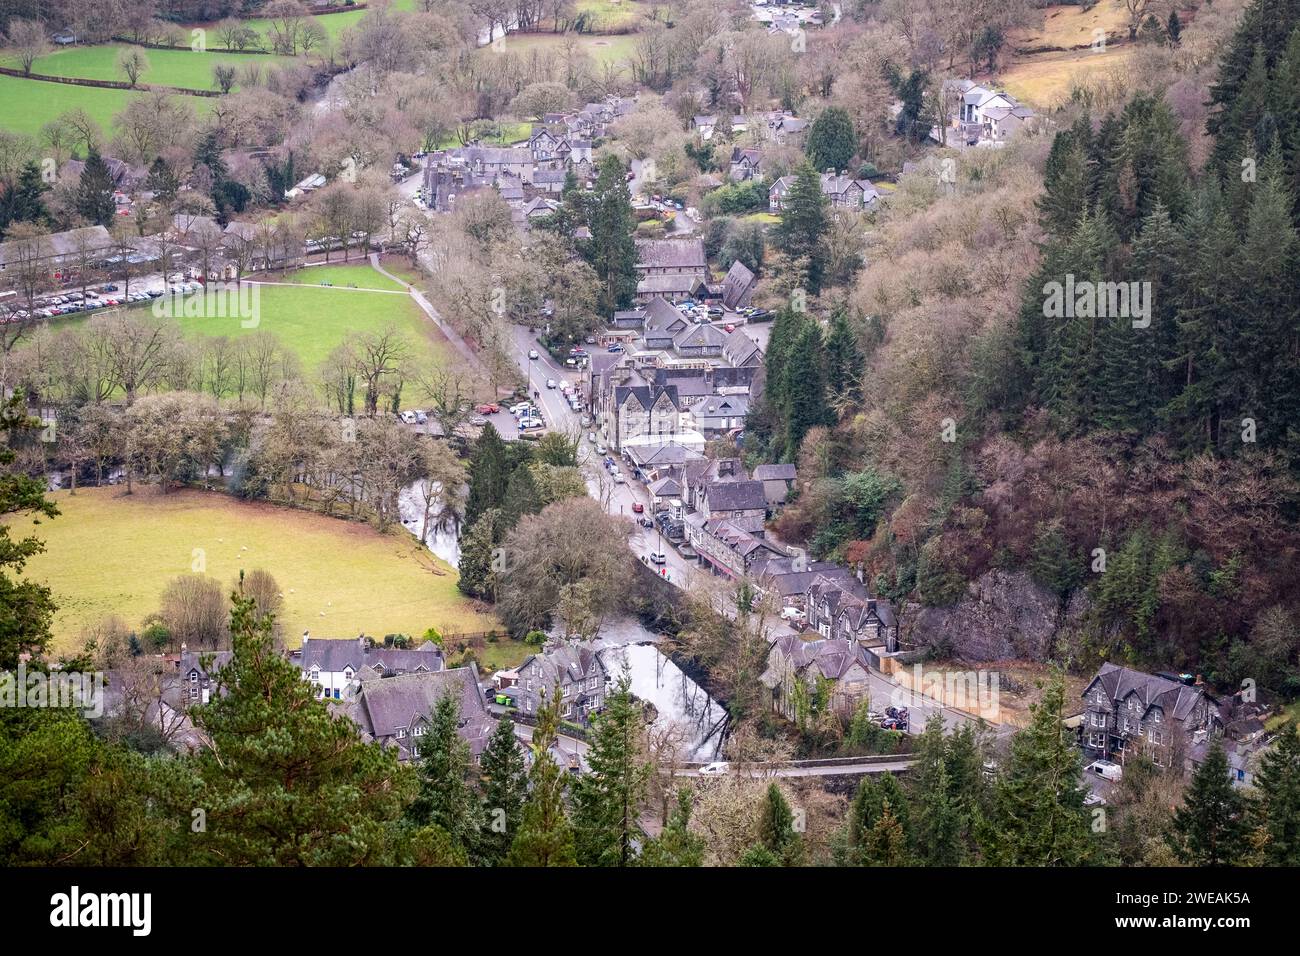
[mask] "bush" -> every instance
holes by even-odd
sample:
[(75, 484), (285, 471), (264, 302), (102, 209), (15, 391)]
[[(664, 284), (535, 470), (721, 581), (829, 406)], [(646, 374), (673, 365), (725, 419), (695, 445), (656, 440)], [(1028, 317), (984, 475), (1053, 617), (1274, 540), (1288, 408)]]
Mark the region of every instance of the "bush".
[(524, 643), (531, 646), (540, 647), (546, 642), (546, 636), (544, 632), (539, 630), (532, 630), (527, 633), (524, 639)]

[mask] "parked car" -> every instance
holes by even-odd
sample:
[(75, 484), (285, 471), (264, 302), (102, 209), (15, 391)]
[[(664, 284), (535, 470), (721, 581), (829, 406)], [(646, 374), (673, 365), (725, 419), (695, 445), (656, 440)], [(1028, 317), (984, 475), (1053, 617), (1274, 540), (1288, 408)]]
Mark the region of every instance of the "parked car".
[(589, 432), (587, 437), (590, 444), (598, 444), (598, 440), (596, 434), (593, 432)]
[(536, 350), (530, 349), (528, 354), (529, 360), (536, 360), (540, 357)]
[(480, 416), (474, 416), (469, 421), (469, 425), (476, 427), (483, 427), (488, 424), (488, 420)]
[(616, 484), (626, 484), (626, 477), (620, 472), (616, 471), (613, 476), (613, 479)]
[(401, 421), (409, 425), (416, 423), (416, 417), (414, 412), (408, 410), (400, 413), (400, 417)]
[(602, 443), (598, 443), (596, 450), (599, 455), (605, 455), (607, 451), (606, 446)]
[(734, 324), (729, 323), (724, 326), (724, 332), (731, 333), (735, 331), (736, 327)]
[(480, 415), (497, 414), (500, 410), (500, 406), (496, 403), (481, 403), (475, 407), (475, 411)]
[(415, 413), (417, 424), (423, 425), (427, 423), (428, 419), (427, 413), (422, 410), (416, 410)]
[(652, 564), (658, 565), (662, 565), (666, 564), (666, 555), (661, 552), (650, 552), (649, 559)]
[(729, 771), (729, 764), (724, 761), (716, 761), (708, 764), (700, 768), (699, 774), (703, 776), (726, 775)]
[(540, 418), (526, 418), (519, 422), (518, 429), (522, 431), (545, 428), (544, 421)]
[(607, 352), (612, 353), (624, 353), (626, 350), (623, 345), (616, 343), (607, 347)]
[(638, 514), (644, 514), (644, 505), (640, 502), (635, 502), (632, 507), (633, 513)]

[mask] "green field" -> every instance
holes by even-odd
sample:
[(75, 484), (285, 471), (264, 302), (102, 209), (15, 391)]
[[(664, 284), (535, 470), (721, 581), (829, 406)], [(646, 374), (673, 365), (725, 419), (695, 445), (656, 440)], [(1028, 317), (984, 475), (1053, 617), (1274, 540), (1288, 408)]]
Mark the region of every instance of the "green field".
[[(174, 49), (141, 49), (150, 66), (141, 76), (138, 82), (198, 90), (216, 90), (212, 72), (214, 65), (225, 64), (238, 68), (253, 61), (266, 70), (279, 63), (292, 62), (292, 57), (231, 54)], [(34, 61), (32, 72), (56, 76), (123, 82), (128, 78), (116, 66), (121, 50), (132, 48), (127, 44), (113, 44), (73, 47), (51, 53)], [(20, 66), (14, 57), (7, 57), (3, 65), (15, 68)]]
[[(172, 578), (193, 573), (194, 562), (202, 558), (204, 573), (229, 587), (242, 570), (265, 569), (273, 575), (284, 593), (283, 626), (289, 645), (296, 646), (304, 629), (323, 637), (351, 637), (361, 633), (380, 638), (389, 633), (419, 635), (432, 626), (442, 634), (481, 631), (500, 627), (493, 617), (475, 613), (456, 587), (457, 572), (417, 545), (414, 537), (399, 529), (383, 535), (366, 525), (261, 503), (244, 502), (218, 493), (183, 490), (163, 495), (150, 486), (127, 496), (122, 485), (52, 494), (62, 514), (35, 527), (28, 519), (5, 519), (20, 534), (33, 532), (46, 543), (46, 551), (28, 562), (26, 576), (49, 585), (60, 608), (54, 623), (56, 653), (78, 650), (83, 629), (107, 614), (117, 614), (133, 628), (158, 609), (160, 593)], [(525, 656), (524, 646), (505, 641), (491, 647), (497, 656)]]
[[(603, 36), (582, 34), (573, 36), (579, 49), (585, 52), (597, 63), (607, 62), (621, 65), (628, 61), (636, 41), (636, 36), (632, 34)], [(524, 52), (531, 50), (551, 50), (558, 53), (563, 50), (567, 41), (565, 35), (549, 33), (530, 33), (520, 34), (512, 33), (504, 41), (505, 51)]]
[(127, 106), (130, 101), (146, 94), (125, 90), (103, 89), (32, 80), (0, 75), (0, 128), (34, 137), (38, 136), (43, 125), (63, 113), (78, 108), (85, 110), (101, 127), (106, 133), (111, 133), (112, 118)]
[[(365, 10), (346, 11), (322, 15), (317, 18), (332, 42), (336, 41), (344, 30), (358, 23), (367, 14)], [(410, 12), (420, 9), (419, 0), (391, 0), (389, 7), (393, 11)], [(245, 21), (250, 26), (266, 35), (270, 32), (270, 21), (264, 18)], [(213, 24), (206, 24), (209, 28)]]
[[(379, 329), (391, 322), (404, 332), (413, 346), (417, 362), (440, 362), (446, 354), (446, 339), (409, 296), (400, 291), (370, 291), (400, 288), (366, 265), (317, 267), (257, 281), (258, 324), (247, 329), (239, 318), (181, 316), (176, 319), (187, 335), (236, 336), (262, 330), (271, 332), (299, 355), (304, 376), (310, 379), (332, 350), (352, 332)], [(269, 283), (310, 283), (299, 286), (264, 284)], [(321, 280), (334, 283), (332, 287), (320, 287)], [(346, 287), (355, 282), (357, 290)]]

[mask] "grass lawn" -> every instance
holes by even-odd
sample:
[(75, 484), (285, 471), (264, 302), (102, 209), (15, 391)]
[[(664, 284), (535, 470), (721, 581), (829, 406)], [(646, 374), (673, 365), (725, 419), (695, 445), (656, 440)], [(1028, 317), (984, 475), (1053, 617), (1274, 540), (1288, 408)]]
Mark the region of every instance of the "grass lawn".
[(0, 75), (0, 127), (14, 132), (37, 137), (43, 125), (61, 114), (77, 108), (85, 110), (101, 127), (106, 133), (111, 133), (112, 118), (124, 109), (132, 99), (145, 94), (133, 91), (85, 87)]
[[(278, 63), (292, 62), (292, 57), (230, 54), (173, 49), (141, 49), (150, 66), (140, 77), (140, 83), (161, 85), (200, 90), (216, 90), (212, 70), (215, 65), (224, 64), (239, 67), (254, 61), (266, 71)], [(58, 76), (124, 82), (127, 77), (117, 68), (117, 58), (122, 50), (130, 48), (129, 44), (112, 44), (72, 47), (51, 53), (35, 61), (32, 72)], [(15, 68), (19, 65), (15, 57), (6, 57), (3, 64)]]
[(355, 285), (360, 289), (391, 291), (404, 291), (404, 287), (376, 271), (368, 264), (363, 265), (317, 266), (307, 267), (285, 275), (280, 281), (292, 282), (308, 285), (318, 285), (322, 282), (329, 282), (336, 286), (344, 286)]
[(634, 34), (602, 36), (582, 34), (567, 36), (550, 33), (512, 33), (504, 41), (506, 49), (516, 52), (525, 52), (532, 49), (562, 51), (570, 38), (576, 40), (577, 47), (585, 52), (598, 63), (608, 62), (621, 65), (627, 62), (637, 40)]
[[(344, 10), (344, 12), (330, 13), (315, 17), (325, 30), (331, 42), (336, 42), (344, 30), (357, 24), (366, 14), (366, 10)], [(392, 11), (411, 12), (420, 9), (420, 0), (391, 0), (389, 7)], [(259, 31), (264, 35), (269, 35), (270, 31), (271, 21), (265, 18), (246, 20), (247, 25)], [(210, 28), (216, 24), (204, 24)]]
[(771, 225), (780, 224), (781, 218), (779, 215), (768, 212), (756, 212), (741, 217), (741, 221), (756, 223), (764, 225)]
[(620, 29), (635, 29), (645, 18), (645, 13), (642, 5), (631, 0), (577, 0), (574, 4), (575, 14), (586, 16), (590, 30), (609, 31)]
[[(501, 123), (499, 129), (499, 135), (482, 137), (481, 145), (492, 145), (507, 146), (515, 143), (528, 141), (533, 126), (530, 122), (523, 121), (512, 123)], [(437, 144), (437, 148), (442, 149), (458, 148), (462, 145), (460, 140), (454, 132), (443, 137)]]
[[(236, 336), (260, 330), (270, 331), (299, 355), (304, 376), (310, 380), (331, 351), (352, 332), (381, 328), (390, 322), (406, 333), (418, 359), (426, 362), (441, 361), (447, 355), (445, 337), (407, 294), (394, 291), (367, 291), (400, 288), (366, 265), (316, 267), (267, 278), (265, 282), (310, 283), (299, 286), (258, 284), (260, 319), (256, 328), (244, 328), (239, 318), (179, 316), (177, 320), (187, 335)], [(331, 288), (318, 286), (322, 280), (335, 283)], [(359, 289), (347, 288), (348, 283), (355, 283)]]
[[(369, 526), (262, 503), (245, 502), (217, 493), (183, 490), (163, 496), (153, 487), (126, 496), (123, 485), (52, 494), (62, 514), (35, 527), (26, 519), (6, 519), (17, 535), (33, 531), (45, 542), (46, 551), (29, 561), (25, 574), (50, 586), (60, 607), (54, 625), (56, 653), (79, 650), (82, 629), (106, 614), (118, 614), (133, 628), (157, 609), (161, 592), (173, 577), (194, 573), (191, 566), (201, 552), (207, 575), (229, 587), (241, 570), (266, 569), (283, 589), (285, 604), (282, 620), (289, 645), (296, 646), (304, 629), (319, 636), (350, 637), (363, 633), (380, 639), (388, 633), (422, 634), (430, 625), (443, 633), (489, 630), (500, 626), (493, 617), (476, 613), (456, 588), (457, 572), (417, 545), (413, 537), (400, 529), (381, 535)], [(504, 655), (515, 642), (504, 641), (497, 646)]]
[(1038, 11), (1042, 16), (1041, 26), (1034, 26), (1012, 32), (1010, 38), (1014, 46), (1029, 48), (1047, 46), (1067, 48), (1094, 43), (1096, 30), (1104, 30), (1109, 41), (1121, 36), (1127, 39), (1128, 13), (1122, 0), (1101, 0), (1088, 11), (1077, 5), (1053, 5)]

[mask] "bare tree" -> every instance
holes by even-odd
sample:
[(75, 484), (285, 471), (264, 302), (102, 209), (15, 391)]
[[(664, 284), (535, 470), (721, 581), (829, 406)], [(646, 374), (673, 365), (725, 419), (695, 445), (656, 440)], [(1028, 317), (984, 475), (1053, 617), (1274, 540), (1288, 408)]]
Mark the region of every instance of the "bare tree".
[(14, 50), (24, 74), (30, 74), (35, 60), (45, 55), (50, 49), (43, 25), (35, 20), (15, 19), (9, 22), (7, 33), (10, 45)]

